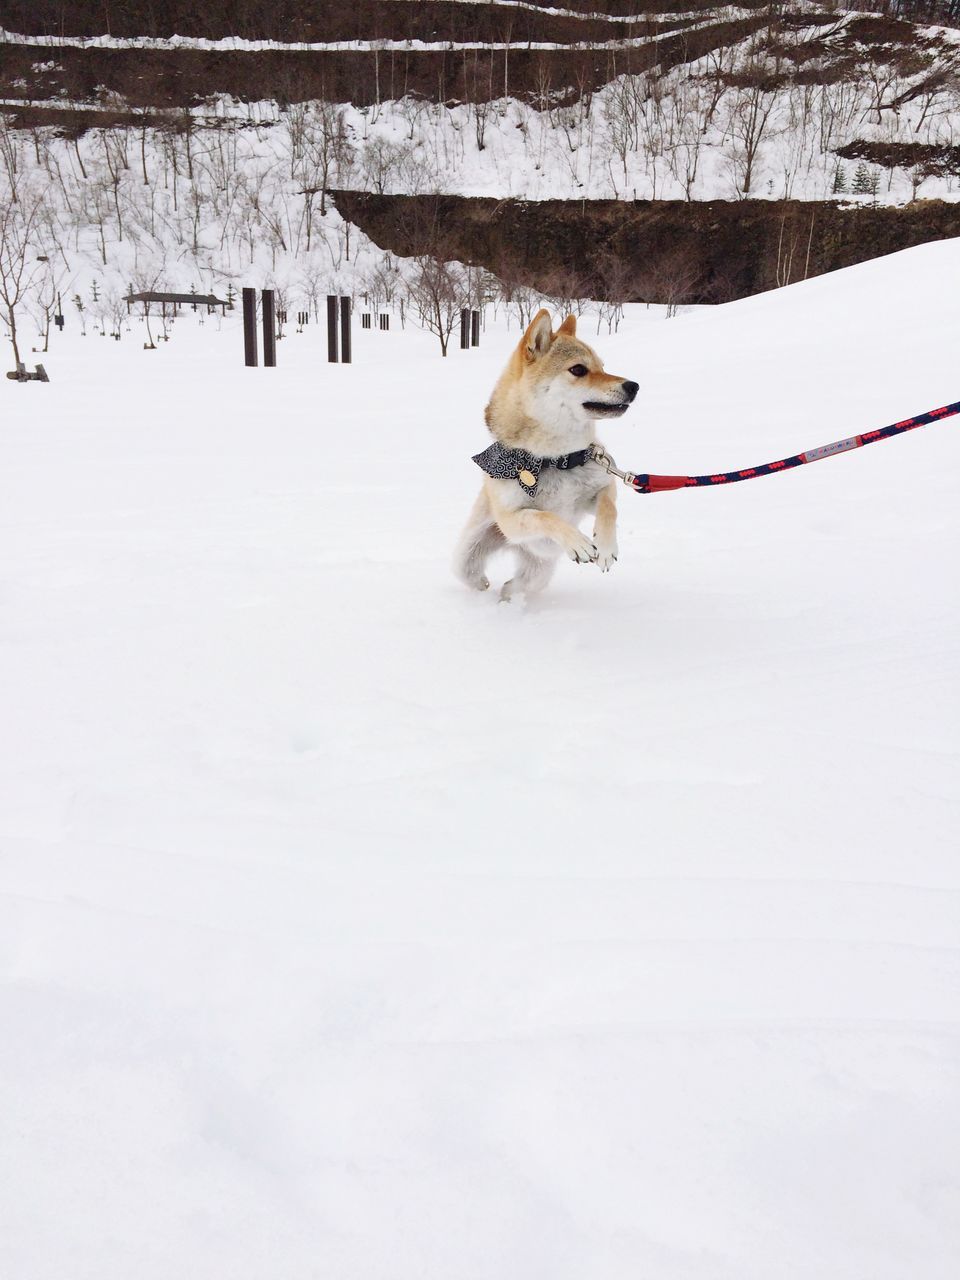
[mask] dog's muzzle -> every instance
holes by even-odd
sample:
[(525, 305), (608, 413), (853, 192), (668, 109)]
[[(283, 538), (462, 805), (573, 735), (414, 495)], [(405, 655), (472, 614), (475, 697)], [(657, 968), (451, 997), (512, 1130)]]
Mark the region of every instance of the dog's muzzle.
[(625, 399), (616, 402), (594, 401), (584, 401), (584, 406), (593, 416), (618, 417), (623, 414), (636, 397), (639, 390), (639, 384), (632, 381), (624, 381), (621, 385)]

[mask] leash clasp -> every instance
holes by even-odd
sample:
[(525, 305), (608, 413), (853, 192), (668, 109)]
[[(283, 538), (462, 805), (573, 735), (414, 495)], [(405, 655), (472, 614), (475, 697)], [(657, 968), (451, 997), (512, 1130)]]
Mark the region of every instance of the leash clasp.
[(629, 487), (635, 487), (636, 474), (618, 468), (613, 459), (603, 446), (598, 443), (593, 443), (590, 447), (590, 452), (592, 459), (604, 468), (606, 472), (619, 478)]

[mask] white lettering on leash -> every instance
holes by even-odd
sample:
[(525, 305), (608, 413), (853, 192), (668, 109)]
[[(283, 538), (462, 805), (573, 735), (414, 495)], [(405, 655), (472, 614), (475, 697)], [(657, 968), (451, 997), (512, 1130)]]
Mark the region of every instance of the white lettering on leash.
[(840, 441), (808, 451), (803, 456), (805, 462), (810, 462), (828, 457), (858, 447), (858, 437), (851, 437)]

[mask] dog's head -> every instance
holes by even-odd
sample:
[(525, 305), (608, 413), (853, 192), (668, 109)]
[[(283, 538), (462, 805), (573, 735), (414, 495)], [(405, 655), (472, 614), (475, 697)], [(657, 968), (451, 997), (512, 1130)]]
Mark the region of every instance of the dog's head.
[(524, 334), (494, 392), (487, 413), (488, 424), (500, 438), (521, 444), (520, 436), (534, 433), (537, 439), (523, 445), (535, 452), (553, 450), (559, 454), (575, 447), (592, 436), (594, 419), (621, 417), (636, 396), (639, 384), (604, 372), (603, 365), (594, 350), (576, 337), (576, 317), (569, 315), (554, 334), (549, 313), (544, 308), (538, 312)]

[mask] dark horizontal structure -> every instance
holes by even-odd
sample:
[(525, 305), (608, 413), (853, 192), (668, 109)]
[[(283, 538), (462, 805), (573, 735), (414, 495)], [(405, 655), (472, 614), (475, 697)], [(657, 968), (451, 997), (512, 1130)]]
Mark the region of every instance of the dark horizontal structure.
[(232, 302), (212, 295), (202, 295), (191, 293), (148, 292), (132, 293), (124, 297), (129, 312), (131, 305), (137, 303), (143, 304), (145, 308), (154, 305), (161, 305), (162, 314), (166, 314), (166, 307), (171, 306), (175, 315), (181, 306), (191, 306), (194, 310), (199, 306), (206, 306), (208, 313), (212, 312), (216, 307), (220, 307), (225, 315), (226, 309), (233, 307)]

